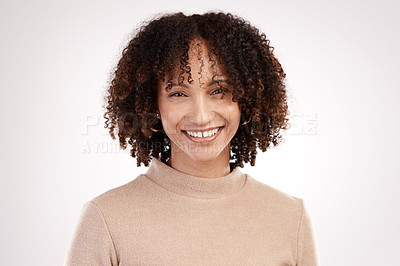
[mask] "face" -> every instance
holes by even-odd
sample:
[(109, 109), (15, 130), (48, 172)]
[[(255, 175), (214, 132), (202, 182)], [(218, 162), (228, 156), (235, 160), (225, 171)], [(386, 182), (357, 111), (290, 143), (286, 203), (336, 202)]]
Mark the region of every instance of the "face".
[[(221, 73), (217, 63), (214, 67), (211, 67), (214, 62), (209, 62), (208, 49), (204, 42), (199, 43), (197, 41), (192, 43), (189, 53), (189, 61), (193, 83), (187, 82), (187, 76), (185, 76), (185, 81), (182, 85), (178, 85), (178, 75), (172, 79), (172, 86), (171, 90), (166, 90), (167, 81), (160, 81), (158, 87), (158, 106), (164, 130), (171, 141), (171, 160), (181, 160), (185, 162), (199, 163), (216, 162), (220, 160), (225, 163), (229, 162), (230, 148), (230, 142), (238, 128), (240, 120), (240, 110), (238, 102), (232, 102), (232, 96), (233, 88), (230, 84), (226, 76)], [(214, 80), (219, 80), (223, 88), (219, 88), (218, 84), (212, 79), (215, 74), (217, 74)], [(198, 59), (198, 49), (201, 49), (201, 53), (202, 57)]]

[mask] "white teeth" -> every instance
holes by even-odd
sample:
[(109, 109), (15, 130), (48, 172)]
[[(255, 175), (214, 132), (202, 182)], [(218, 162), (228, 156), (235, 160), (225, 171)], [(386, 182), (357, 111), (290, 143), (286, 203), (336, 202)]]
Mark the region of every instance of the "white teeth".
[(190, 136), (201, 138), (202, 137), (208, 137), (213, 135), (218, 132), (219, 128), (214, 129), (209, 131), (200, 132), (196, 132), (186, 131)]

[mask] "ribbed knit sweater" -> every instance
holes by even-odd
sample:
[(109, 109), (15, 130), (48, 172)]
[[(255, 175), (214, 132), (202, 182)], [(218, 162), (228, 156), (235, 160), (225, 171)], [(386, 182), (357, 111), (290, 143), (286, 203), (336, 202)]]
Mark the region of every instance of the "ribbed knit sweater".
[(319, 265), (318, 253), (310, 217), (304, 205), (303, 200), (289, 195), (258, 181), (250, 176), (242, 173), (238, 166), (226, 176), (215, 178), (207, 178), (192, 176), (181, 172), (154, 158), (146, 173), (126, 184), (103, 193), (85, 204), (69, 248), (64, 265), (253, 265), (283, 266), (288, 265), (310, 266)]

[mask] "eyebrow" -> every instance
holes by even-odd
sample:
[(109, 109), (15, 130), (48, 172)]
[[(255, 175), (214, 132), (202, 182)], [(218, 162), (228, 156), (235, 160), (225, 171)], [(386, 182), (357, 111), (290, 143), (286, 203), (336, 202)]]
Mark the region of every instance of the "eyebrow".
[[(227, 80), (223, 79), (217, 79), (219, 80), (214, 80), (210, 81), (207, 85), (207, 87), (211, 86), (215, 84), (222, 83), (226, 83), (230, 84), (231, 83)], [(183, 84), (171, 83), (171, 88), (175, 86), (179, 86), (181, 87), (188, 88), (190, 87), (186, 84), (182, 83)]]

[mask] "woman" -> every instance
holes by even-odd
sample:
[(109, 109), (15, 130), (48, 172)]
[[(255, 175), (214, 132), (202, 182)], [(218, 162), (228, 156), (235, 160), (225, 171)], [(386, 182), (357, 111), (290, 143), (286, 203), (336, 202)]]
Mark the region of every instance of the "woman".
[(65, 265), (318, 265), (318, 254), (310, 218), (301, 199), (293, 197), (264, 184), (241, 172), (239, 168), (248, 162), (254, 167), (258, 147), (264, 152), (272, 145), (278, 145), (281, 139), (281, 131), (288, 127), (286, 93), (284, 83), (285, 74), (265, 36), (247, 22), (231, 14), (215, 13), (186, 16), (182, 12), (163, 16), (144, 25), (126, 47), (115, 71), (107, 96), (106, 125), (112, 137), (116, 129), (121, 147), (125, 149), (128, 143), (132, 146), (131, 155), (137, 159), (137, 165), (151, 165), (145, 174), (124, 185), (99, 195), (85, 205), (66, 259)]

